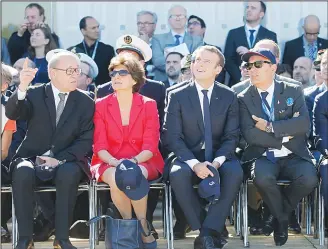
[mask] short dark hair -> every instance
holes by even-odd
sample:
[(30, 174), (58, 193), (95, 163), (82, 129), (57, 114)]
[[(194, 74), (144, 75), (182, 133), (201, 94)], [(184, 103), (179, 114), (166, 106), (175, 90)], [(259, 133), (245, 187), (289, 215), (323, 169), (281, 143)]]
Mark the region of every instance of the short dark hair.
[(182, 60), (183, 56), (181, 53), (177, 52), (171, 52), (167, 54), (165, 58), (165, 62), (167, 60), (168, 56), (174, 54), (179, 55)]
[(225, 58), (223, 54), (217, 47), (209, 45), (204, 45), (206, 46), (201, 46), (199, 47), (193, 52), (192, 57), (192, 63), (196, 62), (195, 61), (196, 55), (197, 57), (198, 52), (203, 51), (208, 51), (217, 54), (219, 61), (217, 65), (222, 67), (223, 69), (225, 65)]
[(264, 2), (262, 1), (260, 1), (261, 7), (261, 9), (264, 13), (265, 15), (266, 11), (266, 6)]
[(203, 19), (195, 15), (191, 15), (190, 17), (189, 15), (188, 21), (189, 23), (190, 19), (196, 19), (200, 22), (201, 26), (201, 28), (206, 28), (206, 25)]
[(286, 72), (290, 74), (292, 77), (292, 69), (290, 65), (288, 64), (278, 64), (277, 70), (276, 73), (277, 74), (279, 75), (284, 73)]
[(109, 72), (111, 72), (118, 66), (122, 65), (126, 67), (131, 76), (136, 82), (136, 83), (132, 88), (132, 93), (139, 92), (139, 91), (141, 87), (145, 82), (146, 77), (145, 76), (145, 71), (143, 66), (138, 59), (134, 56), (130, 54), (120, 54), (114, 57), (113, 57), (108, 68)]
[(44, 16), (43, 21), (44, 23), (45, 19), (45, 12), (44, 8), (40, 5), (36, 3), (31, 3), (27, 5), (25, 9), (26, 10), (27, 8), (31, 8), (35, 7), (36, 8), (39, 10), (39, 14), (40, 16), (42, 15)]
[(87, 16), (83, 17), (80, 21), (79, 24), (80, 31), (82, 29), (86, 29), (86, 20), (89, 19), (93, 19), (93, 17), (91, 16)]

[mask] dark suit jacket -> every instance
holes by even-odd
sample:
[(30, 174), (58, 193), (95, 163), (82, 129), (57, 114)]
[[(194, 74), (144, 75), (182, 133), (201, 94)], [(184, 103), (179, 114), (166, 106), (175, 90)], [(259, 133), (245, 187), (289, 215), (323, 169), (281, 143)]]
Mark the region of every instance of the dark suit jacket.
[[(303, 41), (303, 35), (293, 40), (286, 42), (284, 52), (282, 63), (285, 64), (289, 64), (293, 69), (293, 65), (296, 59), (300, 57), (305, 56), (304, 54)], [(322, 49), (328, 48), (328, 40), (320, 38), (318, 38), (317, 41), (318, 51)]]
[[(235, 51), (239, 46), (243, 46), (250, 49), (248, 43), (245, 30), (245, 25), (235, 29), (230, 30), (227, 37), (225, 49), (224, 53), (226, 61), (226, 65), (225, 67), (229, 74), (230, 78), (229, 86), (233, 85), (240, 81), (241, 75), (239, 67), (241, 64), (241, 56)], [(254, 44), (263, 39), (270, 39), (277, 42), (277, 37), (275, 33), (267, 29), (262, 26), (260, 26), (258, 33), (255, 40)]]
[[(165, 111), (165, 116), (163, 128), (163, 141), (167, 149), (175, 154), (180, 161), (186, 161), (192, 159), (202, 160), (196, 155), (201, 155), (202, 147), (204, 143), (204, 125), (202, 112), (198, 94), (194, 81), (171, 92), (168, 105)], [(215, 82), (210, 102), (210, 109), (214, 158), (221, 156), (225, 156), (227, 160), (235, 157), (234, 153), (239, 139), (239, 111), (237, 97), (229, 88), (224, 85)]]
[(324, 91), (323, 85), (319, 86), (314, 86), (304, 90), (304, 94), (306, 103), (308, 109), (311, 127), (311, 130), (309, 138), (311, 147), (311, 149), (314, 149), (313, 138), (313, 112), (314, 102), (317, 95)]
[[(95, 84), (98, 85), (103, 84), (109, 81), (110, 81), (108, 67), (112, 58), (115, 56), (114, 48), (110, 45), (99, 42), (94, 60), (98, 67), (99, 71), (98, 75), (95, 80)], [(81, 43), (69, 48), (68, 49), (68, 50), (72, 50), (75, 46), (77, 53), (85, 53), (84, 47), (82, 41)]]
[(50, 150), (54, 153), (54, 158), (61, 161), (74, 162), (78, 164), (90, 178), (90, 171), (85, 159), (86, 154), (92, 150), (92, 143), (94, 127), (93, 120), (94, 108), (94, 104), (93, 100), (83, 93), (77, 90), (70, 93), (66, 102), (65, 107), (58, 124), (56, 128), (56, 110), (54, 97), (50, 83), (28, 89), (25, 100), (18, 100), (18, 96), (17, 91), (12, 94), (7, 103), (6, 107), (6, 116), (10, 119), (15, 120), (19, 119), (28, 121), (27, 133), (14, 158), (30, 158), (41, 155)]
[(328, 155), (328, 92), (326, 89), (326, 91), (318, 95), (315, 100), (314, 109), (314, 114), (313, 118), (314, 126), (313, 130), (314, 133), (316, 149), (320, 151), (322, 155), (324, 155), (327, 159)]
[[(269, 133), (262, 131), (255, 127), (256, 121), (252, 119), (252, 115), (265, 119), (265, 115), (262, 106), (261, 98), (255, 86), (252, 85), (244, 91), (238, 95), (240, 110), (240, 122), (242, 135), (246, 141), (247, 145), (242, 157), (242, 161), (245, 162), (251, 161), (258, 158), (269, 148), (281, 149), (283, 145), (292, 152), (302, 158), (311, 162), (312, 156), (307, 147), (307, 134), (310, 128), (310, 122), (307, 108), (305, 102), (302, 87), (280, 81), (275, 81), (274, 97), (275, 99), (274, 107), (275, 113), (275, 120), (273, 123), (273, 127), (274, 133)], [(287, 106), (286, 101), (288, 98), (292, 98), (295, 103), (291, 106)], [(287, 136), (292, 136), (294, 137), (282, 145), (282, 139)], [(300, 113), (299, 117), (292, 117), (296, 112)]]
[[(156, 101), (157, 102), (157, 106), (160, 119), (160, 124), (164, 123), (163, 122), (164, 114), (165, 92), (166, 89), (164, 84), (162, 82), (153, 80), (146, 79), (146, 81), (144, 85), (140, 88), (139, 93)], [(114, 92), (111, 81), (106, 83), (98, 86), (97, 91), (97, 98), (102, 98)]]
[(166, 89), (165, 102), (165, 107), (168, 103), (168, 100), (170, 92), (178, 88), (187, 85), (185, 84), (189, 84), (192, 80), (187, 81), (181, 82), (171, 86)]

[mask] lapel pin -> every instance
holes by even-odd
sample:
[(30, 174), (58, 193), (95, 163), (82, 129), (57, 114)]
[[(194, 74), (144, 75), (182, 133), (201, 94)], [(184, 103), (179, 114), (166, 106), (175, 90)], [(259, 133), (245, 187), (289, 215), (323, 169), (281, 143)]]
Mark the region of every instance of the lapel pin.
[(279, 99), (277, 103), (279, 106), (280, 102)]
[(286, 100), (287, 106), (292, 106), (294, 102), (293, 98), (289, 98)]

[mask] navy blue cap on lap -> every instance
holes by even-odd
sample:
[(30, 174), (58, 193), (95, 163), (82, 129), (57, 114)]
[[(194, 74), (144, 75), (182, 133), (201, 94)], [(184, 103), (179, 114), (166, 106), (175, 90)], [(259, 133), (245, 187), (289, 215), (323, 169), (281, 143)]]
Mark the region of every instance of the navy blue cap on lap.
[(140, 168), (138, 165), (128, 160), (123, 160), (116, 168), (115, 179), (117, 186), (120, 190), (126, 194), (126, 196), (132, 200), (140, 200), (148, 194), (149, 190), (149, 185), (148, 180), (144, 177)]
[(212, 202), (220, 198), (220, 178), (218, 170), (211, 166), (207, 166), (212, 172), (214, 174), (213, 178), (212, 176), (209, 176), (201, 181), (198, 187), (198, 192), (200, 197), (205, 199), (210, 202)]

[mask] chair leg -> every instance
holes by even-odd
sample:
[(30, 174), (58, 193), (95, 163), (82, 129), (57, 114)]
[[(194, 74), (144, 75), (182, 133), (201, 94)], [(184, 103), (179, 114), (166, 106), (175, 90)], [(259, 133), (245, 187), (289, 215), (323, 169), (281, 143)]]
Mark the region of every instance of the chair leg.
[(248, 188), (248, 184), (247, 180), (242, 184), (244, 185), (243, 192), (243, 223), (244, 241), (244, 247), (249, 247), (248, 230), (248, 203), (247, 196)]
[[(98, 205), (97, 188), (97, 184), (95, 181), (94, 188), (94, 213), (95, 211), (94, 215), (96, 216), (101, 215), (98, 211)], [(99, 223), (97, 224), (95, 224), (95, 239), (96, 245), (99, 245)]]
[[(95, 216), (94, 207), (94, 180), (91, 180), (90, 183), (89, 190), (88, 188), (89, 196), (89, 217), (90, 219), (94, 217)], [(89, 245), (90, 249), (95, 249), (95, 225), (96, 224), (92, 223), (89, 228)]]
[(312, 221), (312, 210), (311, 203), (312, 201), (311, 194), (306, 197), (306, 209), (305, 213), (306, 217), (306, 233), (307, 235), (311, 235)]
[(170, 245), (169, 249), (174, 249), (174, 243), (173, 226), (173, 216), (172, 199), (172, 190), (171, 185), (168, 186), (169, 190), (169, 196), (168, 200), (169, 206), (169, 233)]
[(169, 189), (168, 184), (165, 184), (165, 197), (164, 201), (165, 207), (163, 204), (165, 220), (164, 227), (165, 227), (164, 234), (165, 239), (166, 237), (167, 247), (169, 249), (170, 247), (170, 225), (169, 208)]
[(320, 182), (319, 189), (319, 193), (318, 197), (319, 201), (319, 244), (320, 246), (324, 246), (325, 242), (324, 229), (324, 202), (323, 197), (321, 191), (321, 184)]
[(13, 195), (14, 195), (12, 190), (12, 248), (15, 249), (16, 246), (18, 241), (18, 225), (15, 213), (14, 199)]
[(319, 210), (318, 203), (318, 187), (316, 187), (314, 191), (314, 228), (313, 237), (314, 239), (318, 239), (318, 233), (319, 215), (318, 208)]

